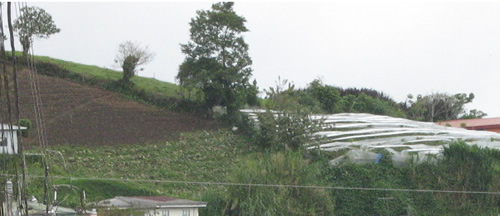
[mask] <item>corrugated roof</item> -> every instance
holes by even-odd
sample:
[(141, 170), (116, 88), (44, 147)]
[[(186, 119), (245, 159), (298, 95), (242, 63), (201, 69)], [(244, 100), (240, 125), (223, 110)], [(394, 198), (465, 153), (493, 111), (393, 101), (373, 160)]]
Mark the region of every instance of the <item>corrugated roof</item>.
[(120, 199), (120, 197), (115, 197), (110, 199), (99, 201), (97, 205), (101, 207), (115, 207), (124, 208), (128, 208), (132, 207), (132, 204), (124, 200)]
[[(0, 130), (9, 130), (10, 128), (8, 124), (2, 124), (4, 123), (0, 124)], [(20, 127), (16, 125), (12, 125), (13, 130), (24, 130), (28, 128), (25, 127), (20, 126), (22, 127)]]
[(153, 208), (173, 206), (200, 207), (206, 207), (206, 202), (188, 200), (180, 199), (164, 196), (132, 196), (130, 197), (118, 196), (113, 198), (105, 200), (99, 201), (97, 206), (102, 207), (107, 207), (130, 208)]
[(495, 118), (491, 118), (471, 119), (463, 119), (447, 121), (439, 122), (438, 124), (443, 126), (448, 124), (453, 127), (462, 127), (463, 123), (467, 127), (474, 127), (485, 126), (500, 125), (500, 117), (496, 117)]
[(175, 198), (164, 196), (133, 196), (132, 198), (142, 199), (154, 201), (161, 202), (167, 202), (175, 200), (178, 200)]

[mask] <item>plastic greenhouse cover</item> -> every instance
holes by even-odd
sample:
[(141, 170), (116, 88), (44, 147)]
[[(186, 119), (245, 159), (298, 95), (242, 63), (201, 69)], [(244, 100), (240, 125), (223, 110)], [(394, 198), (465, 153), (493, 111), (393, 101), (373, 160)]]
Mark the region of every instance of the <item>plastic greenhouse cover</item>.
[[(433, 160), (441, 155), (444, 147), (454, 141), (461, 140), (470, 145), (476, 145), (496, 149), (500, 149), (500, 134), (487, 131), (477, 131), (460, 128), (448, 127), (429, 122), (421, 122), (400, 118), (362, 113), (338, 113), (340, 114), (322, 115), (311, 115), (310, 119), (322, 120), (322, 131), (316, 132), (314, 135), (320, 138), (321, 142), (307, 146), (310, 149), (318, 148), (325, 151), (336, 151), (344, 149), (350, 149), (342, 156), (331, 160), (331, 164), (337, 164), (346, 162), (359, 163), (369, 163), (374, 162), (377, 154), (373, 151), (377, 149), (384, 149), (391, 153), (394, 164), (400, 165), (405, 163), (410, 160), (417, 162)], [(258, 121), (257, 114), (268, 112), (265, 110), (254, 110), (246, 109), (240, 111), (248, 114), (251, 120)], [(273, 111), (275, 118), (280, 112)]]

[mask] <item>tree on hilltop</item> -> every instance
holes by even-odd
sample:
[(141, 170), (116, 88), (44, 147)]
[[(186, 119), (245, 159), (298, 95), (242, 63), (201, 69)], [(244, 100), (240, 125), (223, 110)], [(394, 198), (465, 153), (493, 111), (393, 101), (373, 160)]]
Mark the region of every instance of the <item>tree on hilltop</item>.
[(137, 67), (145, 64), (150, 62), (154, 58), (155, 54), (149, 51), (147, 47), (142, 47), (137, 43), (129, 41), (125, 41), (119, 45), (118, 51), (115, 57), (115, 63), (122, 67), (123, 71), (123, 76), (122, 81), (130, 85), (130, 79), (138, 73)]
[(177, 77), (180, 85), (188, 89), (201, 89), (204, 95), (205, 104), (209, 108), (219, 105), (227, 107), (228, 112), (236, 111), (250, 99), (255, 97), (258, 92), (256, 82), (252, 85), (249, 81), (252, 71), (251, 67), (252, 61), (248, 54), (248, 46), (245, 42), (241, 34), (249, 30), (244, 26), (246, 19), (236, 14), (233, 8), (234, 3), (230, 2), (214, 3), (211, 10), (202, 10), (197, 12), (197, 16), (190, 21), (190, 41), (186, 44), (181, 44), (181, 50), (186, 56), (184, 62), (180, 65)]
[(24, 7), (20, 9), (20, 15), (14, 22), (13, 26), (15, 30), (18, 34), (20, 42), (23, 48), (23, 55), (27, 56), (31, 47), (33, 41), (33, 37), (43, 38), (47, 38), (51, 35), (60, 32), (60, 30), (55, 24), (53, 20), (51, 15), (41, 8), (37, 7)]

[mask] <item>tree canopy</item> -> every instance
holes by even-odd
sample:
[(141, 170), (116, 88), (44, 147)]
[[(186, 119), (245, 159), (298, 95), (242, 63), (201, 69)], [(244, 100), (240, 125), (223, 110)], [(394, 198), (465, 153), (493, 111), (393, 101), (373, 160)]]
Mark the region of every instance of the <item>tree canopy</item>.
[[(411, 119), (435, 122), (436, 121), (442, 121), (458, 119), (462, 114), (467, 114), (465, 112), (464, 105), (470, 103), (475, 98), (473, 93), (468, 94), (463, 93), (459, 93), (452, 95), (444, 93), (434, 93), (432, 94), (423, 96), (418, 95), (415, 101), (412, 95), (408, 95), (410, 106), (408, 110), (408, 114)], [(486, 114), (480, 111), (475, 110), (472, 114), (480, 115), (477, 117), (482, 117), (486, 115)]]
[(150, 62), (154, 58), (155, 54), (149, 51), (147, 47), (142, 47), (136, 42), (129, 41), (125, 41), (119, 45), (118, 51), (115, 57), (115, 63), (122, 67), (123, 71), (123, 81), (130, 84), (130, 80), (137, 72), (137, 66), (139, 66)]
[(24, 7), (20, 9), (20, 16), (15, 20), (13, 25), (15, 30), (18, 34), (20, 42), (23, 48), (23, 55), (27, 55), (33, 41), (33, 37), (43, 38), (47, 38), (51, 35), (60, 32), (60, 30), (55, 24), (53, 20), (51, 15), (41, 8), (37, 7)]
[(248, 47), (243, 38), (242, 33), (249, 31), (245, 26), (246, 19), (236, 14), (233, 8), (234, 3), (230, 2), (214, 3), (211, 10), (202, 10), (197, 12), (197, 16), (190, 21), (190, 41), (186, 44), (181, 44), (181, 50), (186, 56), (184, 62), (180, 65), (177, 77), (180, 85), (188, 89), (201, 89), (204, 95), (205, 104), (210, 108), (217, 105), (226, 106), (229, 112), (235, 111), (243, 105), (250, 99), (255, 97), (258, 91), (255, 80), (251, 85), (249, 81), (252, 71), (251, 67), (252, 61), (248, 53)]
[(295, 106), (300, 106), (309, 110), (314, 113), (339, 113), (343, 112), (362, 113), (367, 113), (400, 117), (406, 117), (406, 115), (398, 103), (382, 92), (371, 89), (361, 88), (349, 88), (345, 89), (325, 84), (320, 80), (315, 80), (310, 83), (307, 88), (301, 89), (295, 89), (294, 85), (289, 84), (288, 89), (283, 86), (287, 81), (285, 78), (284, 83), (280, 83), (281, 87), (272, 88), (268, 91), (265, 90), (267, 96), (266, 105), (270, 105), (270, 109), (276, 109), (280, 110), (280, 106), (287, 108)]

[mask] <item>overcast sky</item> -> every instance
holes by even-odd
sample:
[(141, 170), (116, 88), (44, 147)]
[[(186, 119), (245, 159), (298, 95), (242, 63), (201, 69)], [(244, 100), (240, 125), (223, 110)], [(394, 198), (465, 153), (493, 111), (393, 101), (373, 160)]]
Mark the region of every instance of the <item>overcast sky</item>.
[[(253, 62), (253, 74), (261, 90), (275, 85), (278, 76), (291, 81), (302, 88), (318, 77), (326, 84), (342, 87), (371, 88), (385, 92), (399, 102), (404, 100), (408, 94), (453, 93), (474, 93), (476, 97), (469, 109), (476, 108), (488, 113), (490, 117), (500, 116), (500, 1), (332, 1), (326, 2), (235, 2), (235, 11), (248, 20), (246, 24), (250, 31), (244, 34)], [(48, 39), (35, 40), (34, 50), (36, 55), (44, 55), (80, 63), (112, 68), (115, 54), (120, 43), (127, 40), (138, 41), (156, 53), (155, 59), (144, 68), (140, 75), (174, 83), (178, 68), (184, 59), (179, 44), (189, 41), (189, 20), (196, 16), (196, 11), (210, 9), (212, 2), (97, 3), (45, 3), (35, 2), (28, 5), (42, 7), (52, 15), (61, 32)]]

